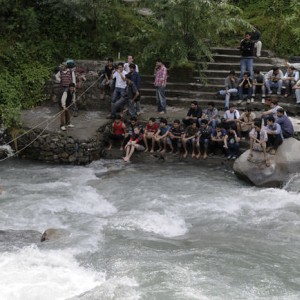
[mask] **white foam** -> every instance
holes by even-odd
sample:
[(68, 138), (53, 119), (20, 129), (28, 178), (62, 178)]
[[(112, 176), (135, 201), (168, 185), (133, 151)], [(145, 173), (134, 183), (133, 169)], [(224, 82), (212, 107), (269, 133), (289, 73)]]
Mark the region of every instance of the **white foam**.
[(110, 226), (120, 230), (134, 230), (138, 229), (146, 232), (150, 232), (167, 237), (174, 237), (184, 235), (188, 230), (184, 219), (177, 215), (167, 212), (163, 214), (151, 211), (144, 212), (138, 211), (130, 211), (130, 215), (122, 216), (118, 214), (117, 218), (112, 219)]
[(37, 247), (33, 246), (24, 248), (17, 252), (9, 253), (5, 253), (0, 256), (0, 300), (41, 300), (53, 300), (66, 299), (75, 296), (92, 289), (101, 284), (105, 281), (105, 273), (97, 272), (79, 265), (73, 256), (67, 251), (40, 251)]

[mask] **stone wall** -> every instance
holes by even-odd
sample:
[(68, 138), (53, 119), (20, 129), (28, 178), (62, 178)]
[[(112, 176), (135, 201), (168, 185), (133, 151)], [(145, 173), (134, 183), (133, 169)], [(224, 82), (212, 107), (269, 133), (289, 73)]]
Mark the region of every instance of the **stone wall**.
[[(37, 160), (48, 163), (65, 164), (71, 164), (84, 165), (89, 163), (92, 161), (100, 158), (103, 147), (103, 136), (99, 131), (91, 140), (79, 140), (67, 135), (63, 133), (44, 132), (40, 129), (35, 129), (18, 139), (18, 149), (15, 149), (16, 151), (26, 147), (26, 148), (20, 152), (19, 157), (29, 159)], [(27, 147), (31, 142), (30, 146)]]

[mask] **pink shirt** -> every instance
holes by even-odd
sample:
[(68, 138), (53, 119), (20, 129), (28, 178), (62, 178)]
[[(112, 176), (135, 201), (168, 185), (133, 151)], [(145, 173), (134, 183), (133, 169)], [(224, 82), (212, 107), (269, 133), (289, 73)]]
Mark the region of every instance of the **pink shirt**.
[(164, 65), (160, 65), (162, 66), (157, 70), (156, 71), (155, 76), (155, 80), (154, 85), (158, 87), (161, 86), (166, 86), (167, 76), (167, 69)]

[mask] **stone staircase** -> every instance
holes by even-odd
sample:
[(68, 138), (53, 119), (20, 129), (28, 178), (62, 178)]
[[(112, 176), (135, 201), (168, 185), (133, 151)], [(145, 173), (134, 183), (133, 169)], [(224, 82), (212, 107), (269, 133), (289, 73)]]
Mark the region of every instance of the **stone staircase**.
[[(224, 99), (220, 96), (216, 98), (216, 92), (224, 88), (224, 80), (230, 70), (234, 70), (239, 77), (240, 73), (240, 50), (233, 48), (222, 48), (214, 47), (212, 49), (214, 62), (206, 62), (206, 69), (195, 70), (193, 75), (188, 82), (178, 82), (178, 79), (174, 75), (169, 76), (166, 91), (167, 105), (172, 106), (184, 106), (188, 107), (192, 100), (197, 100), (201, 107), (205, 107), (209, 101), (213, 101), (218, 109), (223, 109), (224, 105)], [(282, 67), (284, 60), (274, 57), (270, 51), (263, 50), (261, 58), (254, 58), (254, 68), (258, 68), (263, 74), (272, 69), (273, 64)], [(154, 76), (144, 75), (142, 77), (142, 87), (141, 91), (142, 97), (142, 103), (151, 104), (155, 104), (155, 91), (153, 87)], [(295, 105), (296, 100), (292, 97), (286, 98), (282, 97), (279, 101), (282, 106), (290, 113), (294, 115), (300, 112), (298, 111)], [(262, 105), (260, 99), (257, 98), (251, 105), (254, 110), (259, 110), (264, 109), (264, 105)], [(205, 78), (200, 77), (199, 72), (203, 74)], [(281, 68), (284, 73), (286, 68)], [(270, 97), (277, 97), (277, 95), (273, 95)]]
[[(195, 62), (196, 67), (193, 73), (189, 78), (185, 77), (181, 81), (182, 75), (169, 73), (168, 81), (166, 90), (167, 106), (189, 107), (191, 101), (197, 100), (202, 108), (206, 107), (208, 101), (213, 101), (218, 109), (222, 110), (224, 107), (224, 98), (215, 96), (218, 91), (224, 88), (224, 80), (230, 70), (235, 70), (238, 77), (240, 72), (240, 51), (236, 48), (223, 48), (213, 47), (212, 49), (214, 62), (204, 62), (204, 68), (202, 63)], [(80, 98), (79, 104), (80, 108), (90, 110), (98, 110), (104, 107), (110, 108), (109, 99), (105, 101), (100, 100), (100, 81), (94, 84), (98, 77), (95, 73), (104, 68), (105, 61), (101, 61), (77, 60), (76, 64), (85, 68), (86, 71), (94, 73), (94, 76), (88, 73), (87, 77), (87, 81), (83, 83), (82, 89), (77, 92), (78, 97), (84, 93)], [(154, 79), (154, 75), (146, 75), (142, 73), (141, 104), (150, 104), (155, 105), (156, 101), (155, 96), (155, 90), (153, 85)], [(283, 66), (284, 60), (277, 58), (269, 51), (263, 50), (261, 58), (254, 58), (254, 68), (258, 68), (263, 73), (269, 71), (273, 65)], [(281, 96), (280, 103), (291, 115), (296, 115), (300, 113), (295, 104), (296, 102), (293, 97), (285, 98)], [(49, 98), (55, 95), (57, 101), (61, 94), (60, 85), (51, 80), (48, 83), (45, 90), (49, 94)], [(266, 108), (261, 103), (260, 98), (250, 105), (255, 110), (261, 110)], [(241, 109), (246, 105), (243, 103)], [(273, 98), (278, 95), (272, 95)], [(281, 69), (285, 72), (285, 68)]]

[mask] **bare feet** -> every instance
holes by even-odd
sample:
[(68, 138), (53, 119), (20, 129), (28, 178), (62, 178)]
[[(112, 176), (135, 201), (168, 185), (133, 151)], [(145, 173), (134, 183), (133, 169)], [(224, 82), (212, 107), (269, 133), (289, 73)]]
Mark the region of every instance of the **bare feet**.
[(148, 152), (149, 151), (147, 147), (144, 151), (144, 152)]
[(208, 159), (207, 158), (207, 154), (204, 154), (203, 157), (204, 160)]
[(159, 152), (161, 153), (165, 153), (166, 152), (165, 149), (163, 149)]
[(185, 159), (188, 155), (188, 152), (185, 152), (183, 156)]
[(193, 159), (195, 157), (195, 153), (193, 151), (192, 156)]
[(155, 150), (151, 149), (150, 153), (154, 153), (154, 151)]
[(197, 157), (195, 158), (200, 159), (201, 155), (200, 153), (195, 156)]
[(123, 160), (126, 162), (129, 162), (129, 158), (126, 156), (124, 158), (123, 156)]

